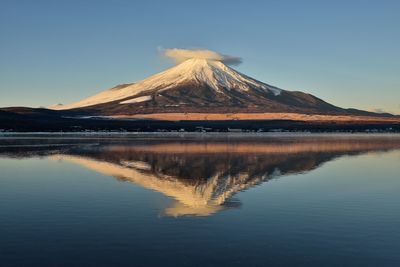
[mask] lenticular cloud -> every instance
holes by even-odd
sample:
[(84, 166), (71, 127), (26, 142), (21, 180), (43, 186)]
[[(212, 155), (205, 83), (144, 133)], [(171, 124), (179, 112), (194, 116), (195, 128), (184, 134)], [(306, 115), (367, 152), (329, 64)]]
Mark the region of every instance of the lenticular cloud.
[(239, 65), (243, 60), (239, 57), (221, 54), (214, 51), (209, 50), (205, 49), (187, 49), (171, 48), (170, 48), (160, 50), (163, 54), (163, 55), (174, 60), (175, 62), (179, 63), (192, 58), (204, 59), (211, 60), (220, 61), (227, 65)]

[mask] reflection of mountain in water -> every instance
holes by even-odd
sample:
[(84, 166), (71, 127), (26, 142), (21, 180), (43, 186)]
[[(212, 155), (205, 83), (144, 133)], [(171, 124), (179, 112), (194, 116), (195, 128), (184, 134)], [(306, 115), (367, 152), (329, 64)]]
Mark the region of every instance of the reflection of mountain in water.
[(174, 205), (166, 209), (166, 214), (175, 216), (186, 215), (209, 215), (235, 203), (228, 201), (236, 193), (278, 176), (301, 173), (315, 169), (323, 163), (344, 155), (353, 155), (376, 151), (382, 151), (400, 148), (400, 139), (384, 137), (364, 138), (304, 138), (236, 140), (225, 141), (221, 140), (206, 140), (201, 141), (179, 140), (133, 142), (122, 144), (109, 144), (105, 145), (73, 147), (52, 153), (52, 159), (71, 161), (106, 175), (112, 176), (125, 181), (129, 181), (142, 186), (162, 193), (177, 200)]

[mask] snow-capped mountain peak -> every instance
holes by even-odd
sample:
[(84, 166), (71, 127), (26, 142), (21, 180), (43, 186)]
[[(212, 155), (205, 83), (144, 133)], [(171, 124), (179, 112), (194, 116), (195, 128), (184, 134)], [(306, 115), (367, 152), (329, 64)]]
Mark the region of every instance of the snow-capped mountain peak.
[(225, 90), (236, 90), (246, 92), (255, 89), (271, 92), (275, 95), (279, 95), (283, 90), (258, 81), (240, 73), (229, 67), (220, 61), (205, 59), (191, 58), (173, 67), (135, 83), (107, 90), (93, 96), (68, 105), (60, 105), (52, 107), (54, 109), (69, 109), (95, 105), (120, 100), (122, 104), (142, 102), (151, 100), (151, 96), (142, 96), (147, 92), (151, 93), (164, 91), (177, 86), (189, 83), (205, 84), (217, 92), (223, 94)]

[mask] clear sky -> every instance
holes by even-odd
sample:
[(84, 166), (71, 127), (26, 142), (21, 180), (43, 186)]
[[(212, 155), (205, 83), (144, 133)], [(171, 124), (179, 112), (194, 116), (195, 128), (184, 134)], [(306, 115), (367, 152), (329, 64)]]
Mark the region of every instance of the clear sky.
[(308, 92), (336, 105), (371, 110), (382, 110), (400, 114), (400, 1), (294, 1), (209, 1), (205, 0), (199, 1), (135, 1), (35, 0), (0, 0), (0, 106), (45, 106), (57, 103), (69, 103), (94, 94), (117, 84), (137, 81), (169, 67), (172, 63), (160, 56), (157, 48), (204, 48), (243, 58), (243, 63), (235, 68), (239, 71), (265, 82), (284, 89)]

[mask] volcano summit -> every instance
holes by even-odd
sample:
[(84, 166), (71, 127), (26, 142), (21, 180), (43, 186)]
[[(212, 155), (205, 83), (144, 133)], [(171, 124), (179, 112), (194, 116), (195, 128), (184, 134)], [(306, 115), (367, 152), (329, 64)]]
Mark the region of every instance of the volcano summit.
[(85, 113), (105, 116), (162, 113), (212, 113), (216, 114), (237, 113), (294, 113), (313, 114), (346, 115), (361, 115), (359, 111), (343, 109), (330, 104), (314, 96), (301, 92), (294, 92), (281, 89), (267, 84), (240, 73), (218, 60), (200, 58), (189, 58), (178, 65), (136, 83), (119, 85), (96, 95), (68, 105), (59, 105), (52, 108), (62, 110), (72, 109)]

